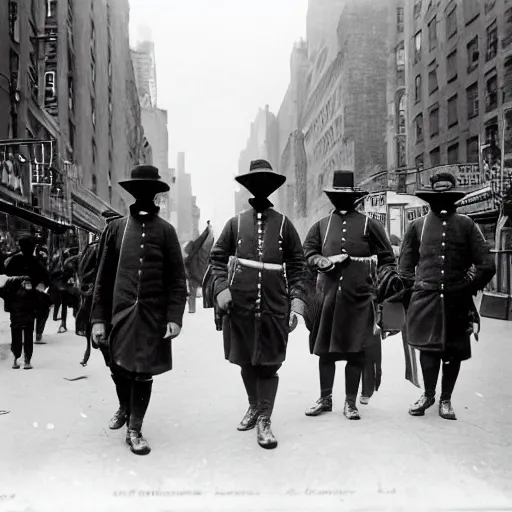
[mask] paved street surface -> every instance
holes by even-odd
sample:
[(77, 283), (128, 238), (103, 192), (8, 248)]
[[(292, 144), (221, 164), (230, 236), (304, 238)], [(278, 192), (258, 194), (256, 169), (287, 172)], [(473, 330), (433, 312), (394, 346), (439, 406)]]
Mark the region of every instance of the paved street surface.
[[(291, 337), (287, 362), (281, 371), (281, 384), (272, 425), (280, 444), (276, 450), (266, 452), (257, 445), (255, 432), (238, 433), (235, 428), (247, 405), (237, 368), (224, 361), (221, 334), (214, 331), (211, 311), (199, 310), (196, 315), (186, 315), (183, 333), (174, 343), (175, 370), (156, 379), (144, 431), (154, 451), (148, 457), (133, 456), (124, 442), (124, 430), (110, 431), (106, 425), (117, 405), (114, 389), (99, 353), (95, 351), (88, 367), (80, 367), (85, 341), (71, 333), (57, 335), (57, 323), (48, 322), (45, 346), (36, 345), (32, 371), (12, 370), (8, 345), (0, 345), (0, 408), (11, 412), (0, 417), (2, 452), (0, 463), (0, 511), (99, 510), (103, 511), (160, 510), (231, 510), (235, 511), (310, 510), (512, 510), (512, 451), (511, 444), (512, 390), (510, 372), (512, 357), (512, 324), (484, 319), (480, 343), (474, 343), (474, 359), (464, 364), (453, 404), (460, 419), (455, 422), (441, 420), (433, 407), (424, 418), (409, 417), (407, 409), (420, 392), (403, 379), (404, 367), (400, 337), (384, 340), (383, 385), (368, 407), (361, 406), (362, 421), (350, 422), (343, 417), (343, 363), (339, 363), (333, 414), (308, 419), (302, 411), (318, 396), (317, 359), (309, 355), (306, 329), (301, 325)], [(8, 343), (5, 316), (1, 316), (2, 343)]]

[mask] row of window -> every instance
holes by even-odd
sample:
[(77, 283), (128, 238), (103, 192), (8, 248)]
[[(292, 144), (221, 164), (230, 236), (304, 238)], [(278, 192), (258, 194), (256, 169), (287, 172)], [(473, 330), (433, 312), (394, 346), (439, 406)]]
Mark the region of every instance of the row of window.
[[(448, 165), (461, 163), (462, 160), (466, 163), (479, 163), (479, 136), (467, 138), (465, 145), (465, 157), (461, 158), (460, 151), (460, 146), (459, 142), (455, 142), (449, 145), (447, 149), (447, 163)], [(441, 165), (441, 147), (439, 146), (429, 152), (429, 167), (433, 167)], [(424, 156), (423, 153), (416, 157), (415, 162), (415, 166), (420, 169), (424, 167)]]

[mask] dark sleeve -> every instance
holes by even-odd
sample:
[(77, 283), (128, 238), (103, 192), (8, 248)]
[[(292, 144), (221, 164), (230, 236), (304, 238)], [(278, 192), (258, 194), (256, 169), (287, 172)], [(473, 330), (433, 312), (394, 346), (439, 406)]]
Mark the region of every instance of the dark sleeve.
[(165, 285), (168, 291), (167, 318), (167, 322), (175, 323), (181, 327), (183, 322), (183, 316), (187, 299), (187, 289), (185, 271), (180, 244), (175, 229), (172, 225), (167, 225), (167, 231), (165, 253), (166, 255), (164, 269), (164, 275)]
[(320, 255), (322, 257), (322, 243), (320, 229), (320, 222), (316, 222), (311, 228), (308, 233), (306, 237), (303, 245), (304, 255), (308, 265), (314, 270), (317, 270), (316, 261)]
[(230, 257), (235, 255), (236, 245), (236, 235), (233, 228), (234, 219), (230, 219), (226, 224), (219, 238), (213, 248), (210, 254), (211, 273), (213, 282), (214, 299), (221, 292), (229, 287), (228, 278), (228, 265)]
[(368, 223), (368, 231), (370, 246), (372, 254), (377, 256), (378, 260), (377, 264), (379, 269), (386, 267), (396, 267), (396, 261), (392, 247), (386, 232), (382, 224), (378, 221), (372, 218), (369, 218)]
[(40, 282), (44, 284), (45, 287), (48, 287), (50, 284), (50, 277), (49, 272), (45, 266), (40, 262), (38, 260), (37, 264), (39, 268), (38, 271), (39, 278)]
[(474, 290), (483, 290), (488, 283), (489, 283), (496, 273), (496, 267), (493, 254), (490, 251), (490, 247), (480, 230), (474, 221), (471, 221), (470, 236), (470, 244), (471, 258), (476, 270), (473, 280)]
[(98, 264), (93, 295), (93, 300), (91, 312), (91, 324), (102, 323), (108, 324), (111, 321), (113, 294), (117, 270), (117, 259), (115, 243), (115, 227), (117, 223), (113, 221), (106, 227), (101, 236), (98, 247)]
[(409, 226), (403, 240), (400, 252), (398, 265), (400, 276), (407, 287), (411, 287), (413, 285), (415, 278), (415, 270), (419, 260), (419, 241), (417, 235), (416, 223), (412, 222)]
[(286, 218), (283, 234), (284, 239), (283, 242), (284, 245), (283, 250), (284, 261), (286, 265), (286, 274), (288, 282), (290, 300), (297, 299), (304, 299), (305, 258), (300, 238), (294, 226), (288, 218)]

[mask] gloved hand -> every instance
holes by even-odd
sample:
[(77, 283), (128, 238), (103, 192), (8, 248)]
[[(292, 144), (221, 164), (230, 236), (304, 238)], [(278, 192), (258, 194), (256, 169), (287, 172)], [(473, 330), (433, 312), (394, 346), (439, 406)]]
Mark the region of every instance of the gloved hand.
[(326, 272), (330, 270), (334, 267), (334, 264), (326, 257), (320, 255), (315, 259), (314, 263), (319, 271), (322, 272)]
[(181, 331), (181, 327), (175, 323), (171, 322), (169, 322), (168, 326), (168, 330), (170, 334), (170, 338), (173, 339), (179, 336)]
[(288, 330), (289, 334), (290, 333), (294, 331), (298, 324), (298, 315), (294, 312), (292, 311), (290, 314)]
[(221, 292), (217, 295), (217, 303), (220, 309), (224, 311), (226, 311), (231, 303), (232, 301), (232, 297), (229, 288), (227, 288)]
[(101, 323), (97, 323), (92, 326), (92, 335), (91, 333), (92, 340), (98, 347), (107, 344), (107, 341), (105, 335), (106, 331), (105, 330), (105, 324)]

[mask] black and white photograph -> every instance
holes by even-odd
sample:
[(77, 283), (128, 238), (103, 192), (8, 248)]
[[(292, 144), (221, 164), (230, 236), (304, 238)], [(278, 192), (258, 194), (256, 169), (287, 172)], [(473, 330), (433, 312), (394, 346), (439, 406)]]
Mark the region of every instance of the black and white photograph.
[(288, 512), (355, 511), (512, 512), (512, 0), (0, 0), (0, 440), (0, 512)]

